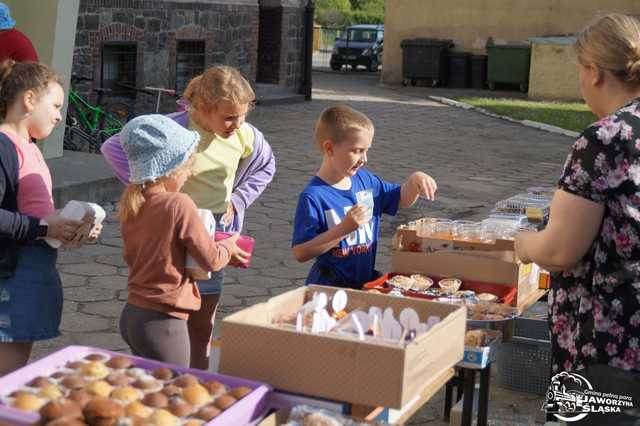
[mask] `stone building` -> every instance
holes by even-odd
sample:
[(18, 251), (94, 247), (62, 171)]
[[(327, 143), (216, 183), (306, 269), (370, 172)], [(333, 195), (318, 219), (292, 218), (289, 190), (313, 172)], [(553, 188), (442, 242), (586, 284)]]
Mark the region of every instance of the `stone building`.
[[(308, 0), (80, 0), (72, 73), (92, 80), (76, 82), (75, 87), (77, 91), (95, 101), (98, 88), (110, 89), (104, 96), (108, 99), (130, 99), (137, 113), (151, 112), (155, 107), (155, 96), (131, 88), (157, 87), (183, 90), (190, 79), (211, 65), (222, 64), (237, 67), (257, 88), (257, 92), (279, 90), (293, 94), (302, 92), (305, 72), (305, 10)], [(174, 100), (165, 96), (162, 107), (163, 112), (175, 108)]]

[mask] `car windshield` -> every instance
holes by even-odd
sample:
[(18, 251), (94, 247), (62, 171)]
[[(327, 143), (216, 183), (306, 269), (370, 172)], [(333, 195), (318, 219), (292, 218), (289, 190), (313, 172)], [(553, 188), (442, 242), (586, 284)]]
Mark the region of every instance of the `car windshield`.
[(377, 30), (373, 29), (352, 29), (348, 31), (348, 41), (359, 42), (367, 42), (372, 43), (377, 40)]

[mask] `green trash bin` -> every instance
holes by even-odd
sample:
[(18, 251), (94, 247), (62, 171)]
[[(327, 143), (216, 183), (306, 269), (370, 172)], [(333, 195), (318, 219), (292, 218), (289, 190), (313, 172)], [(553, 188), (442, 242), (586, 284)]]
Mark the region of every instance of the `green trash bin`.
[(521, 91), (526, 92), (528, 88), (531, 48), (527, 42), (502, 44), (497, 45), (490, 39), (487, 45), (488, 60), (487, 69), (487, 79), (490, 89), (494, 89), (496, 83), (499, 83), (519, 85)]

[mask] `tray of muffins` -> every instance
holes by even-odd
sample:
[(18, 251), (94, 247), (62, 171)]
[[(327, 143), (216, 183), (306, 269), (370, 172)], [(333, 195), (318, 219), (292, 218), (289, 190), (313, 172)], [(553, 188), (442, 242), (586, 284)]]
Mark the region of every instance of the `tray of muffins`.
[(260, 382), (210, 373), (202, 370), (184, 368), (161, 362), (86, 346), (69, 346), (10, 374), (0, 378), (0, 424), (19, 425), (141, 425), (184, 426), (217, 425), (249, 425), (258, 423), (268, 409), (268, 397), (272, 390), (270, 386)]

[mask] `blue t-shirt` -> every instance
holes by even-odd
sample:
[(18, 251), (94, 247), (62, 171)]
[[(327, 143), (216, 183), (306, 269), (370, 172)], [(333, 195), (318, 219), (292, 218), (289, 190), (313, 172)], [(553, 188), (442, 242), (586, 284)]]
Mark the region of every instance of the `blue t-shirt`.
[(362, 167), (351, 180), (352, 184), (350, 190), (343, 190), (332, 187), (317, 176), (313, 177), (299, 197), (294, 223), (292, 246), (306, 242), (341, 222), (347, 213), (357, 203), (359, 191), (371, 190), (374, 203), (372, 220), (341, 240), (339, 244), (317, 258), (307, 277), (306, 284), (320, 284), (356, 288), (361, 288), (363, 284), (375, 278), (374, 273), (376, 251), (382, 213), (395, 215), (399, 207), (401, 192), (401, 185), (385, 182)]

